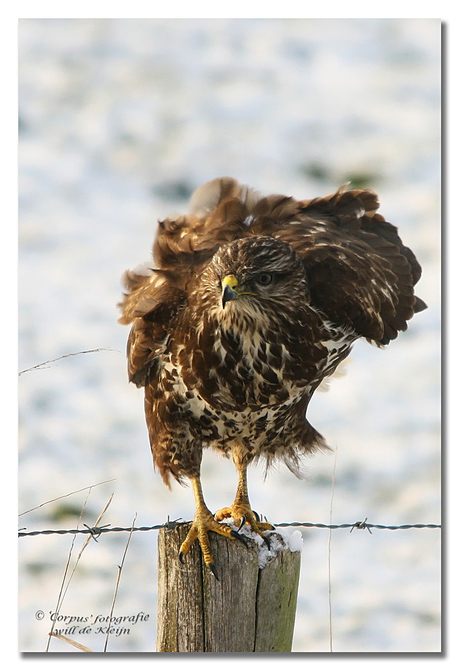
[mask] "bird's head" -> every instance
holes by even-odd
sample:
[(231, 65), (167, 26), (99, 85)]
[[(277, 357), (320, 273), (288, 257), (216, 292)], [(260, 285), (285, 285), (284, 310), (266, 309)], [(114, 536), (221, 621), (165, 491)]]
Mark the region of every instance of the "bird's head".
[(232, 314), (242, 313), (259, 315), (270, 309), (285, 311), (288, 306), (294, 306), (298, 300), (304, 301), (307, 297), (307, 286), (304, 268), (300, 258), (291, 245), (279, 239), (267, 236), (256, 236), (238, 239), (220, 248), (214, 256), (205, 272), (215, 301), (221, 312)]

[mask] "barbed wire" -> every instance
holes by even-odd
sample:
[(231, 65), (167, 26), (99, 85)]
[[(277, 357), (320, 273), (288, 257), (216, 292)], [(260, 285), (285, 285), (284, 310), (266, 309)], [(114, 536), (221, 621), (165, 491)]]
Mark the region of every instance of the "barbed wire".
[[(67, 534), (90, 534), (96, 542), (98, 537), (105, 533), (118, 532), (126, 532), (149, 531), (158, 530), (163, 528), (173, 530), (180, 525), (188, 524), (191, 522), (175, 520), (172, 521), (168, 519), (166, 523), (149, 526), (134, 527), (113, 527), (109, 524), (97, 527), (90, 527), (85, 524), (85, 528), (60, 530), (49, 530), (27, 531), (20, 529), (18, 533), (18, 537), (27, 537), (40, 535)], [(333, 524), (329, 524), (305, 522), (289, 522), (273, 523), (276, 532), (276, 527), (296, 527), (330, 529), (350, 529), (350, 533), (356, 529), (367, 529), (370, 534), (372, 529), (387, 530), (396, 530), (419, 529), (425, 528), (432, 529), (441, 529), (441, 524), (416, 524), (388, 525), (374, 524), (367, 522), (367, 518), (362, 521), (358, 521), (353, 523)]]

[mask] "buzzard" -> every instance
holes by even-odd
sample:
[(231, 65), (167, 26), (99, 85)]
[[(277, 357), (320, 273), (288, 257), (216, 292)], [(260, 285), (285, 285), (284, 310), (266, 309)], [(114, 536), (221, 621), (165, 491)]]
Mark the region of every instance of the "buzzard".
[[(190, 479), (195, 499), (195, 514), (191, 529), (179, 552), (181, 561), (197, 537), (207, 566), (216, 574), (208, 537), (209, 530), (234, 539), (242, 536), (221, 521), (231, 517), (240, 530), (245, 523), (260, 535), (272, 526), (261, 521), (250, 507), (247, 484), (247, 467), (252, 461), (265, 458), (267, 466), (280, 459), (298, 476), (299, 458), (327, 445), (305, 417), (309, 402), (320, 383), (334, 372), (359, 337), (382, 347), (407, 328), (407, 321), (427, 306), (413, 292), (422, 270), (411, 250), (404, 246), (395, 227), (378, 214), (379, 200), (373, 191), (342, 187), (330, 196), (299, 201), (283, 195), (262, 196), (228, 176), (202, 185), (192, 196), (189, 214), (160, 221), (153, 249), (154, 268), (128, 270), (123, 277), (126, 292), (121, 303), (121, 324), (132, 324), (127, 349), (129, 380), (145, 390), (145, 413), (155, 465), (168, 486), (171, 476), (180, 482)], [(205, 502), (200, 480), (200, 464), (204, 447), (210, 447), (231, 458), (239, 476), (234, 504), (212, 515)]]

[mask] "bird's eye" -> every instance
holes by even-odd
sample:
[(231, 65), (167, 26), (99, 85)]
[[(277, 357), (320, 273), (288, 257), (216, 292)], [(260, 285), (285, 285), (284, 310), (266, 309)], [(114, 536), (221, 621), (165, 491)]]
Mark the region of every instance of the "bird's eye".
[(270, 284), (272, 280), (272, 275), (268, 273), (261, 273), (257, 278), (257, 282), (262, 285), (266, 286)]

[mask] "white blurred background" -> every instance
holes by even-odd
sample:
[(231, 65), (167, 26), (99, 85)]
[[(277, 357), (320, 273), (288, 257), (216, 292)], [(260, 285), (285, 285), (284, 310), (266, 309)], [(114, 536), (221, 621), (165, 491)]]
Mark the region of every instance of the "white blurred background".
[[(101, 348), (108, 350), (63, 359), (19, 377), (20, 436), (19, 512), (104, 480), (117, 480), (47, 505), (19, 518), (19, 526), (29, 529), (74, 528), (87, 498), (81, 524), (92, 525), (113, 491), (113, 500), (101, 523), (119, 526), (149, 525), (194, 515), (192, 491), (175, 484), (169, 493), (153, 470), (144, 420), (142, 391), (127, 383), (124, 351), (128, 329), (117, 324), (122, 271), (148, 259), (158, 217), (185, 211), (192, 189), (215, 176), (231, 175), (265, 193), (276, 192), (303, 198), (328, 194), (346, 181), (378, 191), (384, 216), (399, 227), (404, 242), (414, 250), (424, 269), (417, 293), (430, 305), (390, 347), (382, 351), (363, 343), (356, 344), (346, 376), (332, 381), (329, 393), (315, 395), (308, 417), (337, 453), (332, 521), (390, 524), (440, 523), (440, 21), (428, 19), (389, 20), (227, 19), (220, 20), (22, 19), (19, 24), (20, 202), (19, 245), (20, 371), (73, 352)], [(333, 644), (335, 652), (434, 652), (440, 650), (440, 531), (422, 529), (407, 531), (333, 531), (331, 569)], [(41, 536), (19, 539), (20, 650), (44, 651), (72, 536)], [(250, 502), (272, 522), (329, 522), (334, 452), (307, 461), (307, 480), (298, 480), (282, 467), (264, 479), (263, 468), (250, 470)], [(156, 604), (156, 532), (133, 533), (122, 576), (114, 615), (150, 614), (149, 620), (133, 626), (130, 634), (110, 638), (109, 651), (155, 651)], [(329, 651), (328, 530), (303, 530), (302, 570), (293, 651), (325, 652)], [(108, 615), (127, 534), (108, 534), (87, 546), (67, 591), (60, 613), (75, 616)], [(231, 463), (210, 452), (203, 457), (203, 485), (208, 506), (215, 510), (233, 501), (236, 480)], [(98, 652), (104, 647), (103, 635), (68, 635)], [(71, 646), (53, 640), (50, 650), (73, 653)], [(86, 539), (78, 536), (72, 559)]]

